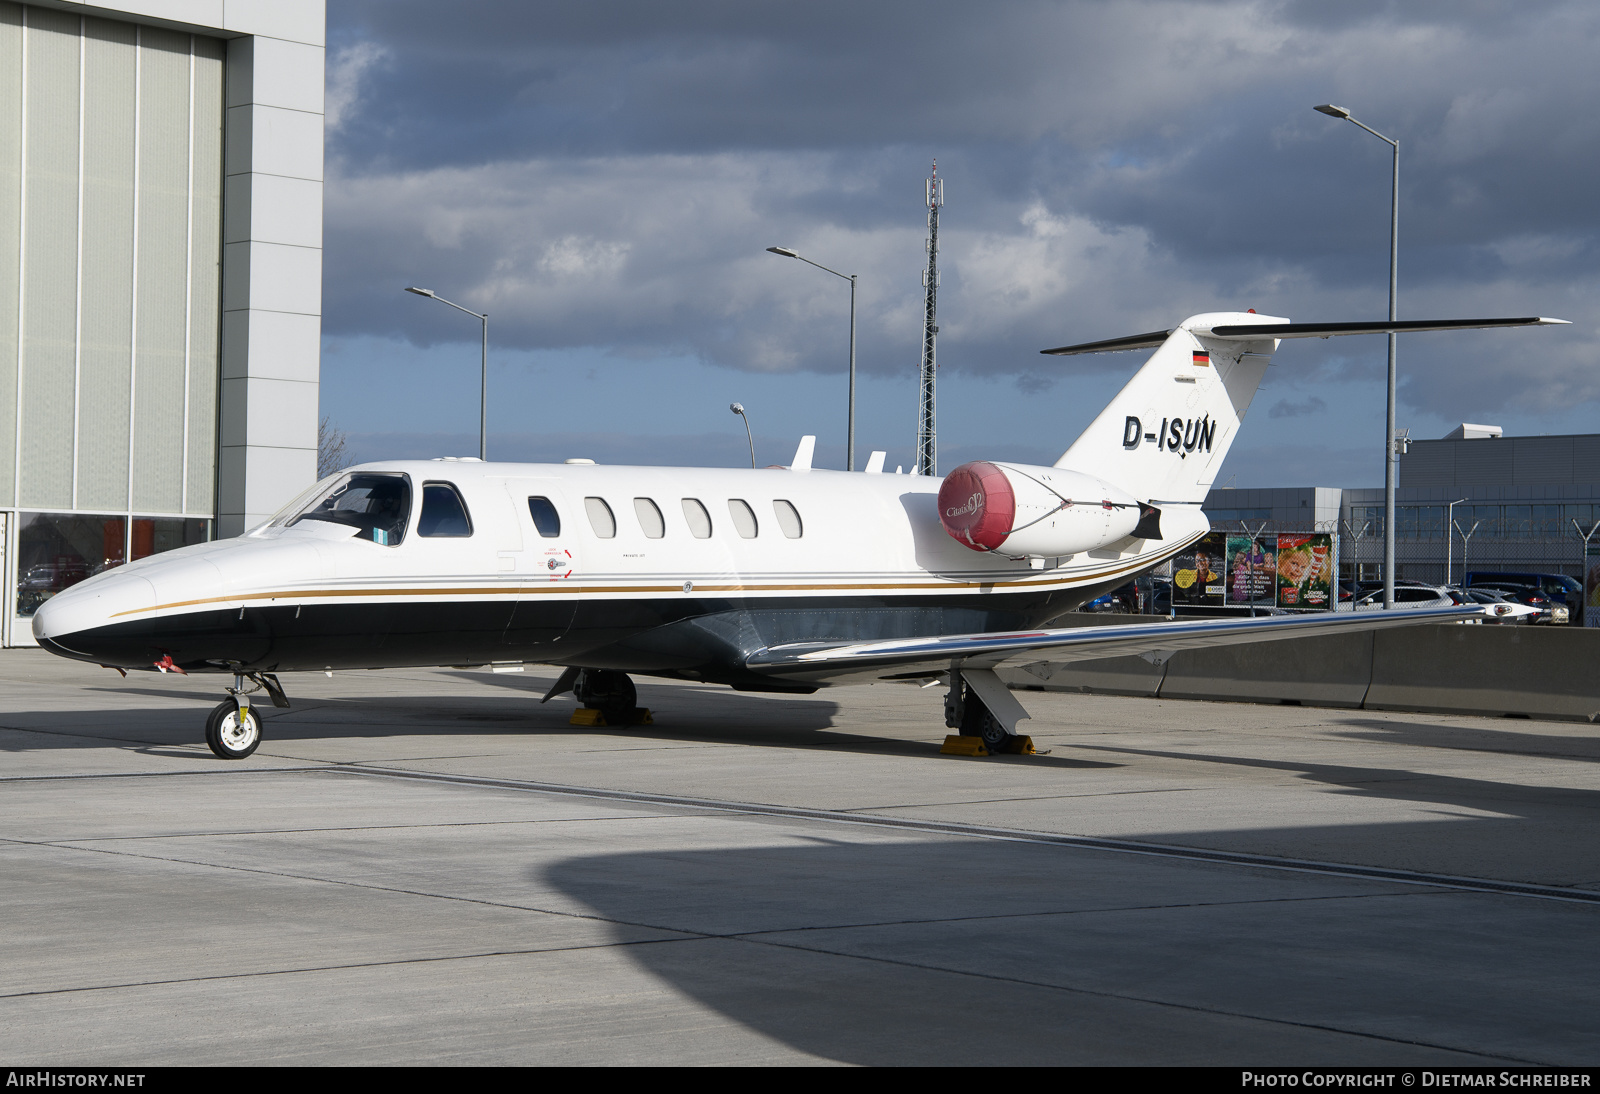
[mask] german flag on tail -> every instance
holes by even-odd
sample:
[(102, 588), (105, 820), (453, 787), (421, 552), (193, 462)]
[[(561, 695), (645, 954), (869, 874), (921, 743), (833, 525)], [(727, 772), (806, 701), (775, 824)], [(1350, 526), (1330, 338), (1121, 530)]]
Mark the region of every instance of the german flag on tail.
[(1200, 351), (1193, 352), (1193, 365), (1197, 367), (1209, 367), (1211, 363), (1208, 352)]

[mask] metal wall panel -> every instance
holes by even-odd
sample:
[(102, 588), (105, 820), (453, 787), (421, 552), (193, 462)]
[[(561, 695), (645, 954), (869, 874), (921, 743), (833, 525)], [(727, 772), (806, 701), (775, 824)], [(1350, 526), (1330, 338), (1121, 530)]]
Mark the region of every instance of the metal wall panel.
[(185, 436), (185, 403), (189, 234), (189, 35), (142, 27), (139, 46), (138, 234), (135, 313), (132, 473), (132, 507), (143, 512), (180, 512), (183, 505), (183, 444)]
[(186, 454), (185, 512), (213, 515), (215, 504), (220, 325), (221, 231), (223, 170), (224, 44), (213, 38), (194, 39), (192, 106), (190, 301), (188, 388), (188, 436)]
[(0, 505), (70, 511), (214, 514), (220, 311), (224, 43), (218, 40), (0, 0)]
[(1513, 446), (1498, 440), (1484, 439), (1456, 442), (1455, 461), (1456, 485), (1513, 485)]
[(1574, 458), (1573, 481), (1577, 483), (1600, 483), (1600, 435), (1579, 435), (1574, 437)]
[(25, 35), (25, 162), (22, 263), (21, 458), (19, 503), (29, 507), (65, 509), (72, 503), (78, 238), (80, 61), (79, 16), (30, 7)]
[(1455, 472), (1454, 449), (1447, 444), (1424, 442), (1413, 442), (1409, 452), (1402, 456), (1399, 462), (1397, 481), (1407, 487), (1451, 486), (1455, 484)]
[(1512, 445), (1514, 467), (1514, 484), (1521, 485), (1568, 484), (1573, 482), (1573, 464), (1574, 446), (1572, 436), (1534, 437), (1505, 438), (1487, 443)]
[(134, 288), (135, 43), (136, 29), (130, 24), (91, 19), (85, 23), (84, 78), (82, 300), (79, 323), (77, 509), (122, 510), (128, 507), (129, 401), (132, 375), (131, 343)]
[(23, 94), (22, 9), (18, 4), (0, 2), (0, 505), (13, 504), (15, 481), (18, 339), (19, 330), (20, 240)]

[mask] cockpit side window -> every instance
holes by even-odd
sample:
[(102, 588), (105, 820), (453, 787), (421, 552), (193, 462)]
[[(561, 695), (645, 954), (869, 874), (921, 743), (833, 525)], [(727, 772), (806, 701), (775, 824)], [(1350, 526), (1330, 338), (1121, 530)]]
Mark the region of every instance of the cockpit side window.
[(454, 484), (443, 482), (425, 482), (423, 488), (423, 502), (417, 530), (420, 537), (469, 537), (473, 534), (470, 518), (464, 502)]
[(289, 527), (309, 519), (344, 525), (356, 528), (356, 537), (386, 546), (396, 546), (403, 540), (411, 506), (411, 489), (408, 477), (401, 473), (383, 472), (357, 472), (345, 476), (288, 522)]

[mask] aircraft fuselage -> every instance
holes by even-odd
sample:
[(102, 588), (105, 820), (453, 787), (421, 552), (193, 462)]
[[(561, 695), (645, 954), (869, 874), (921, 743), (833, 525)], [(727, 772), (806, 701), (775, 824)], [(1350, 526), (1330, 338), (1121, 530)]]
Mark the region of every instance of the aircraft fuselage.
[[(147, 668), (165, 658), (186, 671), (282, 671), (508, 663), (547, 663), (724, 682), (739, 687), (784, 687), (744, 668), (752, 652), (790, 643), (866, 641), (1035, 627), (1154, 566), (1207, 529), (1197, 505), (1168, 508), (1161, 540), (1125, 537), (1094, 551), (1032, 561), (973, 551), (948, 536), (936, 511), (940, 480), (934, 477), (773, 468), (759, 470), (479, 463), (475, 461), (394, 461), (350, 469), (404, 483), (409, 509), (389, 533), (285, 514), (243, 536), (175, 551), (95, 576), (48, 601), (36, 615), (35, 636), (56, 653), (112, 667)], [(442, 524), (423, 505), (443, 496), (451, 489), (464, 507), (465, 524)]]

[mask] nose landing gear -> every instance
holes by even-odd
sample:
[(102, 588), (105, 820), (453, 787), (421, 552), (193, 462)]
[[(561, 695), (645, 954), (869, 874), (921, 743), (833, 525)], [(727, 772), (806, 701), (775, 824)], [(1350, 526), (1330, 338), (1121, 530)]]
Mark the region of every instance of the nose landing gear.
[(275, 707), (286, 708), (290, 705), (275, 675), (268, 673), (234, 673), (234, 686), (226, 689), (231, 697), (213, 709), (206, 722), (206, 742), (213, 753), (222, 759), (244, 759), (255, 751), (261, 740), (262, 721), (245, 696), (264, 689)]

